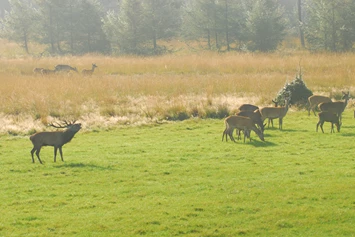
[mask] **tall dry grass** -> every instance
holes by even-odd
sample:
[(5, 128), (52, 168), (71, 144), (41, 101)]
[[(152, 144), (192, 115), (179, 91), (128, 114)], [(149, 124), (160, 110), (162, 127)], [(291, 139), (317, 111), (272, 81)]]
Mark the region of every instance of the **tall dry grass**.
[[(1, 133), (8, 132), (30, 133), (42, 129), (44, 124), (53, 119), (73, 118), (81, 120), (88, 128), (105, 127), (119, 123), (146, 123), (189, 116), (210, 117), (215, 113), (233, 112), (242, 103), (246, 102), (261, 105), (271, 104), (271, 100), (284, 85), (294, 79), (301, 64), (304, 81), (313, 92), (333, 96), (343, 90), (353, 91), (354, 82), (355, 54), (314, 54), (298, 51), (294, 52), (266, 54), (238, 53), (230, 53), (222, 54), (207, 52), (195, 54), (171, 55), (155, 57), (109, 57), (98, 55), (87, 55), (80, 57), (59, 57), (41, 58), (27, 56), (0, 58), (0, 111)], [(81, 70), (90, 68), (93, 62), (99, 66), (92, 77), (84, 77), (77, 73), (61, 74), (50, 76), (33, 75), (33, 67), (53, 68), (58, 63), (69, 64)]]

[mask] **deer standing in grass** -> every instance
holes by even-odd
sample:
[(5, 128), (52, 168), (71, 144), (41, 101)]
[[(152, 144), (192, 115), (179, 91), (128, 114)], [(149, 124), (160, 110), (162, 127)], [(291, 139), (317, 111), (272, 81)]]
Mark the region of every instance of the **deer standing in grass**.
[(77, 72), (78, 72), (76, 67), (72, 67), (68, 65), (60, 64), (59, 64), (55, 66), (55, 71), (58, 72), (65, 72), (69, 73), (71, 70)]
[(64, 121), (64, 124), (58, 124), (56, 125), (52, 123), (48, 125), (57, 128), (67, 128), (63, 131), (43, 132), (37, 133), (31, 136), (30, 139), (34, 147), (31, 151), (32, 161), (34, 164), (34, 152), (36, 152), (36, 155), (40, 163), (42, 164), (42, 162), (39, 155), (40, 151), (43, 146), (54, 146), (54, 162), (56, 162), (57, 149), (59, 149), (61, 159), (63, 162), (62, 146), (71, 141), (74, 136), (81, 128), (81, 124), (79, 123), (75, 124), (75, 121), (70, 122)]
[(348, 93), (342, 92), (343, 95), (342, 98), (345, 101), (326, 102), (324, 102), (318, 105), (319, 109), (322, 111), (328, 111), (336, 114), (339, 117), (340, 123), (342, 119), (342, 114), (346, 107), (349, 99), (350, 99), (350, 94), (351, 93), (347, 92)]
[(320, 125), (322, 131), (324, 134), (323, 126), (324, 122), (330, 122), (331, 124), (331, 133), (335, 132), (334, 131), (334, 124), (336, 125), (338, 133), (339, 132), (340, 132), (341, 123), (339, 121), (339, 116), (338, 116), (334, 113), (326, 111), (318, 113), (319, 120), (316, 127), (316, 131), (318, 132), (318, 126)]
[(236, 142), (233, 136), (233, 133), (234, 129), (239, 129), (244, 131), (244, 144), (245, 142), (246, 135), (251, 141), (250, 135), (250, 131), (253, 130), (259, 137), (263, 142), (264, 140), (264, 136), (262, 132), (256, 127), (254, 123), (250, 118), (241, 116), (234, 115), (230, 115), (232, 116), (227, 117), (224, 122), (226, 127), (223, 133), (222, 137), (222, 141), (224, 140), (224, 136), (226, 137), (226, 141), (228, 141), (228, 135), (232, 141)]
[(93, 73), (95, 69), (95, 68), (99, 67), (95, 64), (92, 64), (92, 69), (86, 69), (82, 70), (82, 75), (84, 75), (91, 76)]
[(318, 95), (313, 95), (309, 97), (308, 100), (309, 107), (308, 108), (308, 116), (310, 116), (311, 109), (316, 117), (315, 109), (320, 103), (327, 102), (332, 102), (332, 101), (329, 97)]
[(262, 120), (263, 122), (266, 118), (269, 119), (268, 124), (268, 128), (271, 120), (271, 122), (273, 127), (273, 119), (279, 118), (279, 129), (282, 130), (283, 119), (286, 115), (288, 111), (289, 105), (290, 97), (286, 97), (288, 98), (285, 98), (285, 106), (281, 107), (264, 107), (260, 109), (260, 112), (262, 116)]

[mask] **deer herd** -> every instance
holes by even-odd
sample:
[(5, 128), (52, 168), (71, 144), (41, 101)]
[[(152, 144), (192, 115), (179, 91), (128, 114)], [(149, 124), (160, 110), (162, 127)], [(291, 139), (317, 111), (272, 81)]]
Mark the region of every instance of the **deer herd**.
[[(59, 64), (55, 66), (54, 69), (38, 68), (34, 68), (33, 71), (34, 74), (39, 74), (44, 76), (46, 75), (50, 75), (62, 72), (68, 73), (72, 71), (78, 73), (78, 71), (76, 67), (72, 67), (69, 65), (61, 64)], [(83, 69), (81, 72), (82, 75), (87, 76), (91, 76), (94, 72), (95, 68), (99, 67), (95, 64), (92, 64), (92, 68), (90, 69)]]
[[(226, 137), (226, 142), (229, 136), (230, 140), (236, 142), (233, 136), (233, 133), (236, 128), (238, 139), (241, 139), (241, 131), (244, 135), (244, 144), (247, 137), (251, 140), (250, 134), (252, 130), (264, 142), (264, 130), (265, 126), (264, 121), (268, 118), (268, 128), (271, 122), (273, 128), (273, 119), (279, 119), (279, 130), (282, 130), (283, 126), (283, 119), (288, 112), (291, 95), (285, 97), (285, 102), (284, 106), (276, 106), (279, 104), (274, 101), (275, 106), (265, 107), (260, 108), (257, 106), (250, 104), (244, 104), (239, 107), (239, 112), (234, 115), (229, 116), (224, 120), (225, 126), (222, 137), (222, 142)], [(54, 146), (54, 161), (55, 163), (58, 148), (63, 162), (62, 146), (71, 141), (74, 136), (81, 128), (81, 124), (73, 122), (64, 121), (60, 124), (49, 123), (49, 126), (56, 128), (66, 129), (61, 131), (55, 131), (39, 132), (31, 136), (30, 139), (33, 145), (33, 149), (31, 151), (32, 162), (34, 163), (34, 152), (42, 165), (42, 161), (39, 154), (43, 146)], [(308, 111), (309, 116), (311, 109), (316, 116), (315, 109), (317, 105), (321, 112), (318, 113), (319, 120), (316, 126), (317, 133), (319, 125), (324, 134), (323, 126), (324, 122), (331, 122), (331, 133), (334, 132), (334, 123), (339, 133), (342, 122), (341, 124), (341, 116), (350, 98), (349, 92), (342, 92), (344, 101), (336, 101), (334, 102), (328, 97), (317, 95), (310, 96), (308, 99), (309, 106)], [(66, 65), (56, 65), (55, 70), (66, 71), (75, 70), (77, 69)], [(90, 72), (83, 70), (83, 73), (88, 75), (93, 72), (96, 66), (94, 63)]]
[[(244, 143), (246, 138), (250, 138), (251, 131), (254, 131), (263, 142), (264, 140), (264, 130), (265, 126), (264, 121), (268, 118), (268, 128), (271, 122), (273, 128), (273, 119), (279, 119), (279, 129), (282, 130), (283, 120), (288, 111), (291, 95), (287, 95), (285, 98), (285, 105), (279, 108), (274, 100), (275, 106), (273, 107), (266, 107), (260, 108), (257, 106), (250, 104), (244, 104), (239, 107), (239, 112), (235, 115), (231, 115), (224, 120), (225, 126), (225, 130), (223, 131), (222, 140), (223, 141), (225, 136), (227, 142), (229, 136), (231, 140), (235, 142), (233, 135), (234, 128), (237, 130), (238, 140), (242, 131), (244, 134)], [(331, 122), (331, 133), (334, 132), (334, 125), (335, 123), (338, 133), (342, 124), (342, 114), (345, 109), (350, 98), (350, 92), (342, 92), (342, 101), (333, 101), (328, 97), (317, 95), (310, 96), (308, 99), (309, 108), (308, 109), (308, 115), (310, 115), (310, 109), (316, 115), (315, 109), (318, 107), (320, 111), (318, 115), (319, 120), (316, 126), (317, 133), (319, 125), (324, 134), (323, 126), (324, 122)]]

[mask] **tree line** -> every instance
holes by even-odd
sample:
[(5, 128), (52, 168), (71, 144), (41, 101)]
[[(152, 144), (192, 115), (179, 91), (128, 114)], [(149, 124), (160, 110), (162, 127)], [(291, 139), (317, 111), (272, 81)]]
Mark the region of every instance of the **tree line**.
[(314, 51), (324, 51), (341, 52), (353, 50), (355, 38), (355, 0), (287, 0), (292, 3), (292, 8), (285, 9), (282, 0), (146, 0), (119, 0), (115, 3), (115, 7), (108, 11), (98, 0), (9, 0), (11, 8), (0, 22), (1, 37), (20, 43), (28, 53), (30, 53), (29, 42), (35, 42), (49, 46), (45, 49), (50, 55), (63, 54), (70, 54), (77, 55), (94, 52), (106, 54), (116, 54), (154, 55), (170, 52), (165, 43), (171, 40), (179, 40), (184, 42), (190, 47), (206, 50), (231, 51), (252, 51), (267, 52), (276, 50), (286, 37), (299, 37), (302, 47)]

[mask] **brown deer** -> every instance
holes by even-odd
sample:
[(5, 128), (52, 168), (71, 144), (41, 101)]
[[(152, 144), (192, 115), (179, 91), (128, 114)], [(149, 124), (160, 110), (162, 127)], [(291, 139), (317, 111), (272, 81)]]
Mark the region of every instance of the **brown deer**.
[(243, 104), (238, 108), (240, 112), (241, 111), (254, 111), (258, 109), (259, 109), (259, 107), (251, 104)]
[(99, 67), (95, 64), (92, 64), (92, 69), (86, 69), (82, 70), (82, 74), (85, 75), (89, 76), (92, 75), (95, 69), (95, 68)]
[(343, 95), (342, 98), (345, 101), (326, 102), (320, 103), (318, 106), (321, 111), (328, 111), (336, 114), (339, 117), (340, 123), (342, 119), (342, 114), (346, 107), (349, 99), (350, 99), (350, 93), (348, 92), (342, 92)]
[(44, 75), (49, 75), (57, 73), (56, 72), (56, 70), (46, 69), (43, 68), (41, 71), (41, 74)]
[(260, 112), (262, 116), (262, 118), (263, 122), (266, 118), (269, 119), (268, 124), (268, 128), (271, 120), (272, 126), (273, 126), (273, 122), (272, 120), (278, 118), (279, 120), (279, 129), (282, 130), (283, 119), (286, 115), (288, 111), (289, 105), (290, 97), (286, 97), (288, 98), (285, 98), (285, 106), (281, 107), (264, 107), (260, 109)]
[[(264, 128), (266, 124), (263, 124), (262, 118), (259, 109), (258, 109), (254, 111), (241, 111), (236, 114), (237, 116), (241, 116), (248, 117), (258, 126), (261, 132), (264, 132)], [(240, 137), (240, 131), (242, 130), (237, 129), (238, 141)]]
[(42, 69), (44, 68), (34, 68), (33, 71), (34, 74), (42, 74)]
[(264, 140), (264, 136), (262, 132), (256, 127), (254, 123), (250, 118), (241, 116), (233, 115), (231, 115), (225, 119), (225, 125), (226, 127), (223, 133), (222, 138), (222, 142), (224, 139), (224, 135), (226, 138), (226, 142), (228, 139), (228, 135), (232, 141), (236, 142), (233, 136), (233, 133), (234, 129), (240, 129), (244, 131), (244, 144), (246, 136), (250, 138), (250, 131), (253, 130), (259, 137), (263, 142)]
[(341, 123), (339, 121), (339, 116), (338, 116), (334, 113), (326, 111), (318, 113), (319, 120), (316, 127), (316, 131), (318, 132), (318, 126), (320, 125), (322, 131), (324, 134), (323, 126), (324, 122), (330, 122), (331, 124), (331, 133), (335, 132), (334, 131), (334, 124), (336, 125), (338, 133), (339, 132), (340, 132)]
[(54, 146), (54, 162), (56, 162), (57, 149), (59, 149), (61, 160), (64, 162), (62, 152), (62, 146), (71, 141), (74, 136), (81, 128), (81, 124), (79, 123), (76, 124), (75, 121), (70, 122), (64, 121), (64, 124), (58, 124), (56, 125), (52, 123), (48, 125), (57, 128), (67, 128), (63, 131), (43, 132), (37, 133), (31, 136), (30, 139), (34, 147), (31, 151), (32, 161), (34, 164), (34, 152), (36, 152), (36, 155), (40, 163), (42, 164), (42, 162), (39, 155), (40, 151), (43, 146)]
[(332, 101), (329, 97), (318, 95), (313, 95), (309, 97), (308, 100), (309, 107), (308, 108), (308, 116), (310, 116), (310, 111), (312, 110), (315, 116), (316, 116), (315, 110), (317, 106), (321, 103), (326, 102), (332, 102)]
[(55, 71), (58, 72), (65, 72), (69, 73), (71, 70), (77, 72), (78, 72), (76, 67), (72, 67), (68, 65), (60, 64), (59, 64), (55, 66)]

